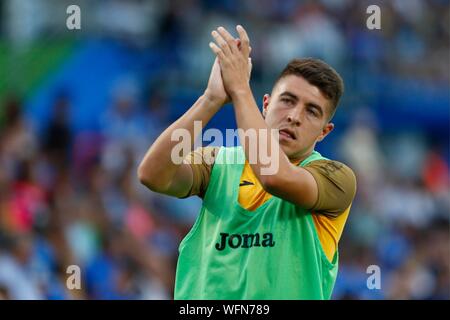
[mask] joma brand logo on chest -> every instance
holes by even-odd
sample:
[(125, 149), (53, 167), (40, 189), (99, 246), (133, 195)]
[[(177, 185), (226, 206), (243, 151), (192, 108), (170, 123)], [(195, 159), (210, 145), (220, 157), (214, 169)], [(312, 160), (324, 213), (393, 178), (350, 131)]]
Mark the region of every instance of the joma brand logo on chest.
[(273, 247), (275, 244), (272, 233), (264, 233), (261, 237), (259, 233), (251, 234), (236, 234), (220, 233), (220, 241), (216, 243), (215, 248), (219, 251), (224, 250), (227, 245), (233, 249), (239, 248), (264, 247)]

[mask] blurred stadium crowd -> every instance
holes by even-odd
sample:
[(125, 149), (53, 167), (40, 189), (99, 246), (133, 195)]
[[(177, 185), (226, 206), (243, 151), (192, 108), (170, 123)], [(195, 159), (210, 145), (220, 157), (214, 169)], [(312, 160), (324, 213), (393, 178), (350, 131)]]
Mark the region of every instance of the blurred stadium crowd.
[[(210, 29), (220, 24), (230, 28), (239, 22), (246, 27), (251, 38), (253, 67), (252, 85), (258, 101), (268, 91), (275, 76), (291, 58), (299, 56), (319, 57), (336, 67), (346, 81), (346, 93), (336, 117), (336, 130), (318, 148), (324, 155), (347, 163), (357, 174), (358, 190), (340, 246), (340, 270), (333, 299), (450, 299), (449, 164), (449, 2), (443, 0), (343, 1), (207, 0), (171, 1), (105, 0), (101, 1), (79, 1), (83, 16), (83, 29), (77, 34), (76, 44), (100, 42), (109, 50), (122, 50), (127, 61), (121, 60), (123, 68), (107, 88), (99, 88), (100, 78), (78, 79), (57, 84), (45, 106), (47, 113), (34, 112), (36, 93), (47, 85), (44, 80), (32, 93), (17, 92), (10, 80), (19, 77), (10, 65), (0, 71), (0, 299), (172, 299), (178, 244), (193, 223), (201, 202), (194, 198), (180, 200), (153, 194), (138, 183), (136, 169), (144, 153), (158, 134), (191, 105), (204, 88), (213, 59), (208, 47)], [(0, 5), (0, 40), (7, 47), (28, 48), (34, 43), (67, 37), (65, 9), (60, 17), (50, 8), (63, 8), (67, 1), (5, 1)], [(26, 30), (14, 23), (15, 6), (21, 5), (45, 13)], [(378, 3), (382, 11), (382, 30), (371, 31), (366, 28), (366, 6)], [(82, 285), (81, 290), (67, 290), (68, 265), (77, 265), (81, 267)], [(84, 82), (93, 89), (86, 97), (108, 96), (101, 105), (78, 104), (82, 91), (76, 89)], [(381, 271), (381, 290), (367, 288), (367, 267), (377, 264)], [(222, 129), (233, 124), (233, 115), (229, 107), (210, 125)], [(82, 109), (94, 117), (95, 126), (85, 128), (82, 115), (75, 121), (72, 115)], [(95, 68), (105, 58), (99, 53), (83, 69)]]

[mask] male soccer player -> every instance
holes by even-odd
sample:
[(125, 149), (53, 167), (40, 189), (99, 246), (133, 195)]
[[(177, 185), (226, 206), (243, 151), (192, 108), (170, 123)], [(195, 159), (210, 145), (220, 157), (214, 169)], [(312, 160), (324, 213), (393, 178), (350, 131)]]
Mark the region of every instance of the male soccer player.
[[(288, 64), (274, 84), (271, 94), (264, 95), (262, 115), (257, 106), (249, 84), (251, 66), (249, 62), (250, 47), (247, 32), (240, 26), (236, 26), (240, 38), (235, 40), (223, 26), (212, 32), (213, 40), (209, 45), (216, 57), (205, 92), (188, 111), (164, 131), (149, 149), (138, 169), (138, 175), (141, 182), (153, 191), (181, 198), (196, 195), (203, 199), (203, 204), (195, 224), (180, 244), (175, 287), (175, 299), (327, 299), (331, 297), (338, 269), (338, 243), (356, 191), (356, 180), (352, 170), (342, 163), (324, 158), (314, 150), (316, 143), (324, 139), (335, 126), (330, 122), (343, 91), (343, 81), (336, 71), (322, 61), (314, 59), (295, 59)], [(194, 121), (202, 121), (203, 127), (230, 99), (233, 104), (238, 127), (244, 130), (256, 130), (256, 137), (259, 142), (257, 152), (264, 148), (277, 163), (278, 170), (270, 174), (263, 174), (267, 164), (258, 157), (252, 157), (251, 143), (243, 143), (238, 147), (211, 147), (199, 148), (189, 153), (181, 165), (171, 161), (171, 150), (179, 142), (170, 140), (172, 133), (178, 128), (190, 132), (192, 146), (194, 142)], [(226, 160), (240, 158), (245, 161), (234, 163)], [(278, 139), (276, 134), (261, 134), (272, 130), (279, 132)]]

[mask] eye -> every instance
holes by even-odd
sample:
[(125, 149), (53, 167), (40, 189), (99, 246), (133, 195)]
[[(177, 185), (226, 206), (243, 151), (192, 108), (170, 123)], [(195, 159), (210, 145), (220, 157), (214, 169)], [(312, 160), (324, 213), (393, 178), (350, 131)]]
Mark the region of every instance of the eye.
[(283, 97), (282, 99), (281, 97), (281, 102), (285, 103), (283, 104), (287, 104), (289, 105), (293, 104), (293, 100), (288, 98)]
[(315, 117), (316, 117), (318, 116), (316, 111), (312, 108), (308, 108), (307, 111), (308, 113)]

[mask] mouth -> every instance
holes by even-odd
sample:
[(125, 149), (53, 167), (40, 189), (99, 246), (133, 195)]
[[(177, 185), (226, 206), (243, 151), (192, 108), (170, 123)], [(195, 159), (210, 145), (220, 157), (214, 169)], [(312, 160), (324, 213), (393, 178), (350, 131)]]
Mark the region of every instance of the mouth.
[(284, 129), (280, 129), (279, 131), (280, 137), (283, 137), (292, 140), (297, 140), (295, 132), (293, 130), (286, 128)]

